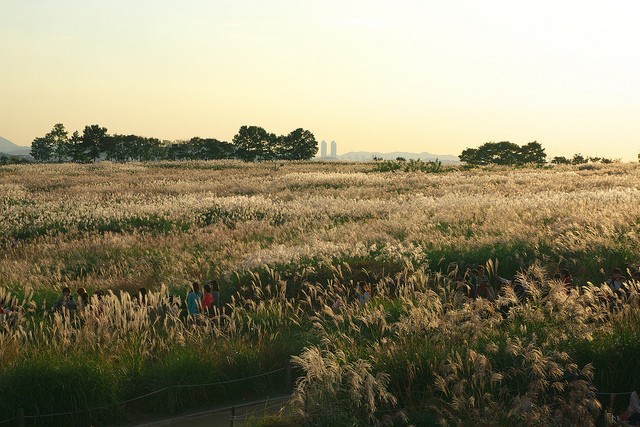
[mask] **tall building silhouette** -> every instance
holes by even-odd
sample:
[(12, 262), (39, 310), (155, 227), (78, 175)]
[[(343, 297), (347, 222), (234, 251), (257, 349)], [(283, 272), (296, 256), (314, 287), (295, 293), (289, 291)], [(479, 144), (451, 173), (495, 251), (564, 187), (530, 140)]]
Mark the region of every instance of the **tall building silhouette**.
[(327, 144), (325, 140), (322, 140), (321, 142), (320, 155), (321, 158), (325, 158), (327, 155)]
[(332, 141), (331, 144), (331, 157), (336, 158), (337, 156), (337, 145), (335, 141)]

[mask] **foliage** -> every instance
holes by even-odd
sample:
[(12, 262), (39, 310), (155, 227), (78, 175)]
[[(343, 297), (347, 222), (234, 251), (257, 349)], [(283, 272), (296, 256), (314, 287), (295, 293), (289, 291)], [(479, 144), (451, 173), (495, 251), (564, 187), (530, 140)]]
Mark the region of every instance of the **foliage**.
[(25, 164), (30, 162), (23, 157), (24, 156), (14, 155), (7, 155), (3, 153), (0, 153), (0, 165), (19, 164)]
[(585, 164), (588, 162), (588, 158), (585, 157), (579, 153), (576, 153), (571, 160), (571, 164), (576, 165)]
[(409, 161), (396, 159), (396, 160), (377, 161), (374, 165), (373, 172), (395, 172), (401, 170), (405, 172), (439, 173), (443, 171), (442, 164), (439, 160), (431, 161), (426, 161), (410, 159)]
[(31, 153), (35, 160), (41, 162), (45, 162), (54, 159), (59, 162), (70, 159), (70, 156), (72, 152), (72, 140), (69, 138), (68, 133), (62, 123), (59, 123), (54, 125), (51, 131), (43, 137), (35, 138), (32, 144), (32, 149)]
[(204, 139), (195, 137), (188, 141), (193, 148), (191, 155), (186, 157), (182, 157), (183, 159), (196, 160), (219, 160), (233, 158), (235, 154), (236, 147), (229, 143), (217, 140), (218, 139), (208, 138)]
[(563, 156), (557, 156), (552, 159), (551, 163), (559, 165), (586, 165), (587, 163), (592, 164), (610, 164), (615, 163), (620, 161), (618, 160), (612, 160), (612, 159), (594, 156), (584, 156), (579, 153), (577, 153), (570, 159)]
[(239, 158), (246, 161), (263, 160), (308, 160), (314, 156), (318, 148), (314, 135), (310, 131), (299, 128), (284, 136), (275, 136), (256, 126), (242, 126), (232, 143), (210, 138), (194, 137), (187, 141), (161, 141), (156, 138), (151, 138), (134, 135), (107, 134), (107, 129), (98, 125), (85, 126), (82, 136), (76, 131), (70, 138), (63, 124), (58, 123), (45, 136), (33, 139), (31, 153), (36, 162), (48, 162), (54, 160), (58, 162), (69, 161), (81, 163), (94, 162), (101, 159), (117, 162), (139, 161), (143, 162), (165, 160), (218, 160)]
[(307, 160), (313, 157), (318, 149), (318, 145), (313, 134), (309, 131), (301, 128), (296, 129), (285, 136), (277, 136), (272, 133), (267, 133), (263, 128), (255, 126), (242, 126), (237, 134), (233, 137), (233, 142), (237, 149), (237, 157), (245, 161), (266, 160)]
[(297, 381), (293, 404), (306, 422), (315, 425), (369, 425), (380, 422), (376, 413), (380, 405), (394, 407), (398, 400), (386, 389), (391, 378), (385, 373), (372, 374), (372, 363), (362, 360), (349, 361), (347, 355), (341, 350), (323, 351), (316, 347), (305, 348), (301, 355), (293, 357), (293, 362), (299, 366), (304, 373)]
[(373, 172), (394, 172), (398, 171), (402, 169), (402, 165), (400, 161), (385, 160), (385, 161), (380, 160), (375, 162)]
[(420, 159), (416, 160), (411, 159), (404, 167), (404, 172), (415, 172), (434, 173), (438, 173), (443, 170), (441, 162), (437, 159), (434, 161), (421, 161)]
[(278, 142), (276, 151), (278, 159), (285, 160), (307, 160), (313, 157), (318, 152), (318, 145), (314, 136), (310, 131), (299, 128), (294, 130), (287, 135), (278, 137)]
[(567, 165), (571, 164), (571, 160), (563, 156), (556, 156), (552, 159), (551, 163), (561, 165)]
[(268, 132), (262, 128), (257, 126), (241, 126), (238, 132), (233, 139), (233, 143), (237, 148), (237, 152), (238, 158), (246, 161), (265, 160), (272, 160), (275, 156), (275, 145), (277, 141), (276, 135)]
[(96, 125), (92, 125), (90, 126), (85, 126), (84, 130), (79, 143), (79, 151), (76, 151), (76, 155), (81, 154), (78, 159), (79, 161), (90, 160), (94, 162), (99, 158), (104, 150), (108, 140), (107, 135), (107, 128)]
[(53, 153), (53, 144), (50, 138), (44, 137), (38, 137), (33, 140), (31, 147), (31, 154), (33, 158), (37, 161), (48, 161), (51, 157)]
[(161, 141), (155, 138), (146, 138), (134, 135), (120, 135), (116, 134), (107, 137), (104, 146), (105, 159), (117, 162), (134, 161), (143, 161), (158, 160), (164, 157)]
[(491, 164), (512, 166), (516, 165), (533, 164), (543, 165), (546, 161), (546, 154), (543, 147), (537, 142), (531, 142), (522, 146), (506, 141), (496, 143), (492, 142), (485, 143), (478, 148), (468, 148), (462, 151), (459, 157), (461, 162), (471, 165), (487, 165)]
[(68, 157), (70, 150), (70, 142), (67, 131), (62, 123), (59, 123), (54, 125), (53, 129), (44, 138), (50, 138), (52, 142), (53, 148), (53, 155), (59, 163)]

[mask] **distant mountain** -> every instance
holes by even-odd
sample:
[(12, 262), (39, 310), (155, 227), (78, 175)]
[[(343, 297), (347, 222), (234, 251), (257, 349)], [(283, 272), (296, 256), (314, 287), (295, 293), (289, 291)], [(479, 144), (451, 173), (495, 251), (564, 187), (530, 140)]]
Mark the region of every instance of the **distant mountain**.
[(349, 152), (338, 156), (337, 157), (338, 160), (361, 161), (371, 161), (374, 157), (381, 158), (385, 160), (394, 160), (399, 157), (409, 160), (411, 159), (415, 160), (419, 159), (425, 161), (434, 161), (437, 159), (443, 163), (448, 164), (455, 163), (459, 163), (459, 159), (458, 156), (450, 155), (438, 155), (425, 152), (420, 153), (404, 152), (392, 152), (388, 153), (372, 152)]
[(0, 136), (0, 153), (8, 154), (13, 155), (26, 155), (30, 154), (31, 148), (17, 145), (7, 139)]

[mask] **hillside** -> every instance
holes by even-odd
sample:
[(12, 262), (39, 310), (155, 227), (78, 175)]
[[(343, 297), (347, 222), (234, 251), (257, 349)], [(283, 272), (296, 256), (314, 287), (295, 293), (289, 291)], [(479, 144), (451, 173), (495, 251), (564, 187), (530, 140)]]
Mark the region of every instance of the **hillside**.
[(29, 154), (30, 150), (30, 147), (26, 147), (15, 144), (4, 137), (0, 136), (0, 153), (11, 154)]

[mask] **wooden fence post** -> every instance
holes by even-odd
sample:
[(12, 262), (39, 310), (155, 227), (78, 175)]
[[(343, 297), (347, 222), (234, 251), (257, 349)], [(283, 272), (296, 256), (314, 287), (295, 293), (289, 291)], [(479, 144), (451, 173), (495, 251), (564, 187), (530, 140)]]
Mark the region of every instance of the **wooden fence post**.
[(17, 416), (16, 414), (17, 421), (17, 425), (20, 427), (25, 427), (25, 415), (24, 410), (23, 408), (19, 408), (17, 411)]
[(235, 406), (231, 408), (230, 425), (230, 427), (234, 427), (235, 415), (236, 414), (235, 410)]
[(292, 389), (292, 381), (291, 364), (291, 360), (292, 359), (288, 358), (286, 363), (285, 370), (285, 383), (286, 389), (289, 393)]
[(170, 385), (167, 389), (168, 396), (168, 405), (169, 413), (172, 415), (176, 414), (175, 413), (175, 396), (174, 387)]

